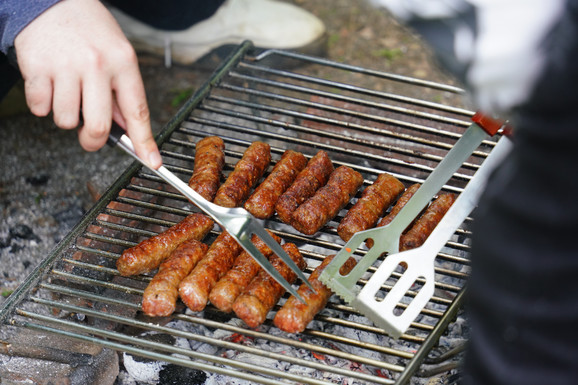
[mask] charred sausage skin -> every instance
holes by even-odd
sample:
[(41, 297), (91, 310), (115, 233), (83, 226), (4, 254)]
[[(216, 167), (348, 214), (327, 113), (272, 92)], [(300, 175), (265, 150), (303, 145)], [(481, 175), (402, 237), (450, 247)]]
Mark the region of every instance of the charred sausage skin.
[[(268, 313), (275, 305), (284, 293), (285, 289), (265, 271), (261, 270), (253, 279), (244, 291), (235, 301), (233, 305), (233, 309), (236, 315), (240, 318), (251, 328), (256, 328), (264, 322)], [(289, 283), (293, 283), (297, 277), (295, 273), (282, 262), (276, 255), (272, 255), (270, 259), (271, 263)], [(282, 247), (302, 271), (306, 267), (306, 263), (296, 245), (289, 243), (285, 243)]]
[(220, 137), (214, 136), (210, 136), (200, 140), (196, 145), (193, 173), (188, 183), (190, 187), (202, 196), (209, 201), (213, 201), (220, 184), (222, 174), (222, 170), (225, 164), (224, 143)]
[(214, 223), (212, 219), (203, 214), (196, 213), (188, 216), (180, 222), (169, 228), (165, 231), (147, 239), (132, 247), (125, 250), (117, 261), (116, 265), (119, 272), (122, 276), (130, 276), (149, 272), (157, 269), (162, 262), (182, 243), (190, 239), (201, 240), (205, 237), (212, 228)]
[(266, 143), (257, 141), (252, 143), (235, 166), (234, 170), (229, 174), (225, 182), (219, 187), (214, 200), (215, 204), (225, 207), (238, 207), (249, 195), (252, 188), (254, 187), (265, 172), (271, 161), (270, 146)]
[(291, 150), (286, 150), (267, 178), (258, 186), (254, 192), (245, 203), (244, 208), (256, 217), (262, 219), (266, 219), (272, 216), (275, 212), (275, 206), (279, 198), (290, 186), (294, 181), (297, 176), (305, 167), (307, 163), (307, 159), (302, 153)]
[(298, 175), (287, 191), (280, 196), (275, 206), (275, 209), (280, 219), (285, 223), (290, 224), (292, 220), (292, 214), (301, 204), (314, 195), (319, 188), (325, 185), (334, 169), (333, 165), (328, 155), (325, 151), (318, 151), (318, 153), (309, 160), (306, 166)]
[(223, 231), (211, 245), (208, 250), (204, 258), (199, 262), (188, 276), (183, 279), (179, 286), (179, 294), (181, 299), (189, 309), (195, 312), (201, 311), (206, 307), (210, 292), (219, 279), (231, 268), (242, 249), (233, 237), (228, 232)]
[(314, 234), (319, 230), (341, 210), (357, 192), (363, 182), (363, 178), (360, 173), (346, 166), (339, 166), (331, 175), (326, 185), (322, 187), (310, 198), (295, 210), (292, 216), (292, 223), (293, 227), (302, 233), (308, 235)]
[[(231, 312), (234, 301), (257, 274), (261, 268), (257, 261), (249, 254), (245, 251), (242, 251), (232, 268), (220, 279), (211, 291), (209, 297), (210, 302), (216, 307), (222, 311), (227, 312)], [(267, 258), (271, 257), (272, 251), (262, 240), (255, 236), (253, 236), (252, 242), (263, 255)], [(268, 233), (280, 244), (281, 238), (270, 232)]]
[[(320, 274), (336, 255), (332, 255), (326, 257), (323, 261), (312, 273), (309, 278), (309, 281), (315, 289), (315, 294), (306, 284), (302, 284), (297, 291), (305, 301), (305, 304), (301, 302), (295, 297), (291, 296), (277, 313), (274, 318), (274, 324), (280, 329), (289, 333), (296, 333), (304, 331), (306, 327), (321, 310), (325, 307), (333, 293), (330, 289), (319, 280)], [(339, 271), (342, 275), (346, 275), (352, 270), (356, 263), (355, 259), (350, 257), (341, 267)]]
[(382, 173), (376, 179), (373, 184), (364, 189), (359, 200), (352, 206), (338, 226), (337, 232), (343, 240), (347, 242), (355, 233), (371, 228), (375, 226), (379, 218), (383, 216), (386, 210), (405, 189), (403, 183), (393, 176), (387, 173)]
[(203, 257), (208, 249), (207, 245), (195, 240), (190, 240), (181, 244), (171, 253), (170, 257), (161, 264), (157, 273), (153, 278), (145, 290), (143, 296), (142, 308), (145, 313), (150, 316), (169, 316), (174, 312), (178, 296), (178, 287), (180, 283), (191, 271), (194, 267)]
[(456, 199), (456, 194), (445, 193), (439, 195), (428, 207), (422, 215), (417, 219), (412, 227), (400, 237), (400, 251), (403, 251), (419, 247), (423, 244), (449, 209)]
[[(406, 189), (388, 214), (384, 217), (378, 222), (377, 227), (382, 227), (388, 225), (392, 221), (420, 187), (420, 184), (414, 184)], [(372, 239), (368, 239), (366, 242), (368, 248), (372, 248), (374, 243)]]

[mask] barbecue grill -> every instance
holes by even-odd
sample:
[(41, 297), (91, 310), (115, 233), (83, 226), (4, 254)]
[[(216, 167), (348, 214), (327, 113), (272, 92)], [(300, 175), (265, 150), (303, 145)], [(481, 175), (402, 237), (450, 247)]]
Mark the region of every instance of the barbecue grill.
[[(332, 384), (348, 378), (351, 383), (402, 384), (421, 376), (454, 367), (443, 363), (448, 354), (436, 358), (430, 353), (461, 308), (469, 267), (470, 217), (466, 220), (438, 256), (436, 263), (436, 293), (408, 332), (397, 342), (335, 296), (303, 333), (292, 335), (280, 331), (272, 325), (272, 311), (264, 325), (252, 331), (233, 315), (221, 313), (209, 305), (203, 313), (193, 313), (180, 306), (171, 318), (153, 319), (143, 316), (140, 305), (142, 293), (152, 276), (120, 277), (114, 265), (122, 250), (173, 225), (198, 209), (148, 170), (135, 163), (122, 174), (83, 219), (5, 303), (0, 314), (2, 324), (75, 338), (127, 353), (257, 383), (270, 384)], [(226, 175), (253, 140), (269, 142), (275, 162), (287, 148), (312, 156), (320, 149), (327, 151), (336, 166), (345, 164), (363, 174), (366, 187), (380, 172), (389, 172), (407, 185), (423, 181), (470, 123), (471, 110), (456, 106), (465, 104), (461, 88), (361, 68), (289, 52), (272, 50), (256, 52), (249, 41), (238, 47), (203, 86), (186, 103), (157, 137), (166, 167), (187, 181), (192, 173), (195, 143), (205, 136), (219, 135), (226, 143)], [(349, 206), (317, 234), (306, 237), (273, 217), (263, 224), (286, 241), (297, 244), (308, 263), (306, 276), (328, 255), (336, 253), (343, 245), (335, 229)], [(459, 193), (496, 143), (490, 139), (480, 146), (443, 189)], [(152, 332), (189, 340), (192, 349), (147, 338)], [(355, 73), (360, 84), (346, 84), (339, 79), (344, 73)], [(302, 65), (314, 70), (315, 77), (298, 72)], [(221, 232), (217, 225), (205, 241), (209, 243)], [(288, 61), (301, 66), (288, 69), (276, 65)], [(419, 370), (425, 359), (435, 370)]]

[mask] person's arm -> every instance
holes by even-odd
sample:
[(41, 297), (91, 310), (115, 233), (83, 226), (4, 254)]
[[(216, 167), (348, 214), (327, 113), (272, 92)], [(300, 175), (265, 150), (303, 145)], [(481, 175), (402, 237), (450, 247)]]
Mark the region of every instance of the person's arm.
[(19, 67), (25, 82), (26, 99), (32, 114), (45, 117), (52, 110), (55, 123), (66, 130), (79, 126), (81, 110), (83, 125), (79, 130), (79, 141), (83, 148), (89, 151), (99, 150), (106, 143), (113, 119), (126, 130), (134, 144), (137, 154), (155, 168), (159, 167), (162, 161), (151, 131), (148, 105), (136, 55), (133, 49), (113, 17), (98, 0), (66, 0), (57, 3), (47, 9), (32, 21), (16, 35), (14, 42)]

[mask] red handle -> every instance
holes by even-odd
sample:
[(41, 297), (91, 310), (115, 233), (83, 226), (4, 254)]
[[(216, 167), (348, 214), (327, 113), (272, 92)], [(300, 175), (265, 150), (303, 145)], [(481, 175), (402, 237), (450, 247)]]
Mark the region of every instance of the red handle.
[(506, 123), (500, 120), (492, 118), (480, 112), (476, 112), (472, 117), (472, 121), (480, 126), (487, 133), (492, 136), (496, 134), (501, 128), (504, 128), (504, 134), (508, 135), (510, 131), (511, 131)]

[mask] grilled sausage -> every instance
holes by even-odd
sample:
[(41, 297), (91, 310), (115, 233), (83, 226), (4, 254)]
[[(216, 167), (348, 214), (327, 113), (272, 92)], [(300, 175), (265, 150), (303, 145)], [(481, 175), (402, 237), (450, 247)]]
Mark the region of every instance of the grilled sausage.
[(215, 204), (225, 207), (238, 207), (248, 196), (251, 190), (263, 175), (271, 160), (270, 147), (267, 143), (261, 142), (253, 142), (244, 153), (242, 158), (238, 161), (234, 169), (229, 175), (226, 180), (217, 191), (214, 201)]
[[(249, 327), (256, 328), (264, 322), (268, 313), (275, 305), (286, 290), (265, 271), (261, 270), (253, 279), (241, 295), (235, 301), (233, 305), (233, 309), (236, 315), (242, 319)], [(295, 273), (282, 262), (276, 255), (272, 255), (270, 259), (271, 263), (289, 283), (293, 283), (297, 278)], [(306, 262), (295, 245), (291, 243), (286, 243), (282, 247), (302, 271), (306, 266)]]
[[(305, 304), (301, 302), (294, 296), (290, 297), (276, 314), (273, 321), (278, 328), (289, 333), (296, 333), (304, 331), (306, 327), (313, 319), (326, 305), (333, 293), (330, 289), (319, 280), (319, 276), (335, 255), (332, 255), (325, 258), (321, 264), (313, 271), (308, 280), (316, 290), (316, 295), (306, 284), (302, 284), (297, 291), (305, 301)], [(341, 267), (339, 271), (342, 275), (346, 275), (352, 270), (356, 263), (355, 259), (350, 257)]]
[(290, 224), (292, 220), (291, 215), (301, 204), (314, 195), (319, 188), (325, 185), (334, 169), (333, 165), (328, 155), (325, 151), (319, 151), (316, 155), (311, 158), (304, 169), (300, 172), (291, 186), (287, 190), (278, 200), (275, 206), (275, 209), (280, 219), (285, 223)]
[[(260, 270), (260, 266), (256, 260), (244, 250), (236, 260), (233, 266), (217, 283), (211, 291), (209, 297), (210, 302), (221, 311), (228, 312), (232, 311), (232, 306), (235, 300), (242, 292)], [(272, 254), (272, 250), (261, 240), (254, 235), (252, 241), (262, 254), (267, 258)], [(269, 234), (280, 244), (281, 238), (271, 233)]]
[(343, 208), (355, 194), (363, 182), (363, 178), (360, 173), (346, 166), (339, 166), (331, 175), (326, 185), (320, 188), (314, 195), (295, 210), (292, 216), (292, 226), (303, 234), (311, 235), (317, 232)]
[(205, 237), (212, 228), (214, 223), (212, 219), (203, 214), (196, 213), (188, 216), (185, 219), (161, 233), (145, 240), (135, 246), (125, 250), (117, 261), (116, 264), (119, 273), (124, 276), (136, 275), (152, 271), (158, 268), (161, 263), (182, 243), (190, 239), (201, 240)]
[(404, 191), (405, 187), (398, 179), (391, 175), (386, 173), (382, 173), (376, 179), (373, 184), (367, 187), (362, 193), (360, 198), (347, 213), (339, 225), (337, 231), (341, 238), (346, 242), (356, 233), (371, 228), (375, 226), (379, 218), (383, 216), (386, 210), (398, 196)]
[(400, 251), (412, 249), (421, 246), (426, 240), (431, 233), (454, 202), (456, 198), (456, 194), (447, 193), (443, 194), (440, 194), (428, 207), (423, 214), (407, 232), (400, 237)]
[(174, 312), (178, 295), (178, 287), (180, 283), (191, 271), (194, 267), (204, 256), (208, 248), (205, 244), (195, 240), (191, 240), (185, 242), (180, 245), (171, 253), (170, 257), (161, 264), (157, 273), (153, 278), (145, 290), (143, 296), (142, 308), (145, 313), (150, 316), (169, 316)]
[(196, 145), (193, 173), (188, 183), (190, 187), (202, 196), (208, 201), (212, 202), (219, 187), (222, 174), (222, 170), (225, 164), (224, 143), (222, 139), (216, 136), (210, 136), (200, 140)]
[(205, 256), (196, 266), (192, 271), (179, 285), (179, 294), (181, 299), (187, 306), (191, 310), (197, 312), (204, 309), (208, 301), (210, 291), (222, 276), (230, 269), (241, 252), (242, 248), (228, 232), (223, 231), (211, 245), (208, 250)]
[(286, 150), (267, 178), (258, 186), (254, 192), (245, 203), (244, 208), (256, 217), (262, 219), (266, 219), (272, 216), (275, 211), (275, 205), (280, 197), (289, 187), (293, 182), (299, 173), (303, 170), (307, 163), (306, 157), (298, 151)]
[[(395, 205), (391, 210), (389, 214), (382, 218), (377, 225), (377, 227), (381, 227), (385, 226), (391, 222), (399, 212), (411, 198), (419, 188), (421, 184), (414, 184), (407, 188), (398, 200)], [(372, 247), (374, 243), (372, 239), (367, 239), (366, 242), (367, 247), (370, 248)]]

